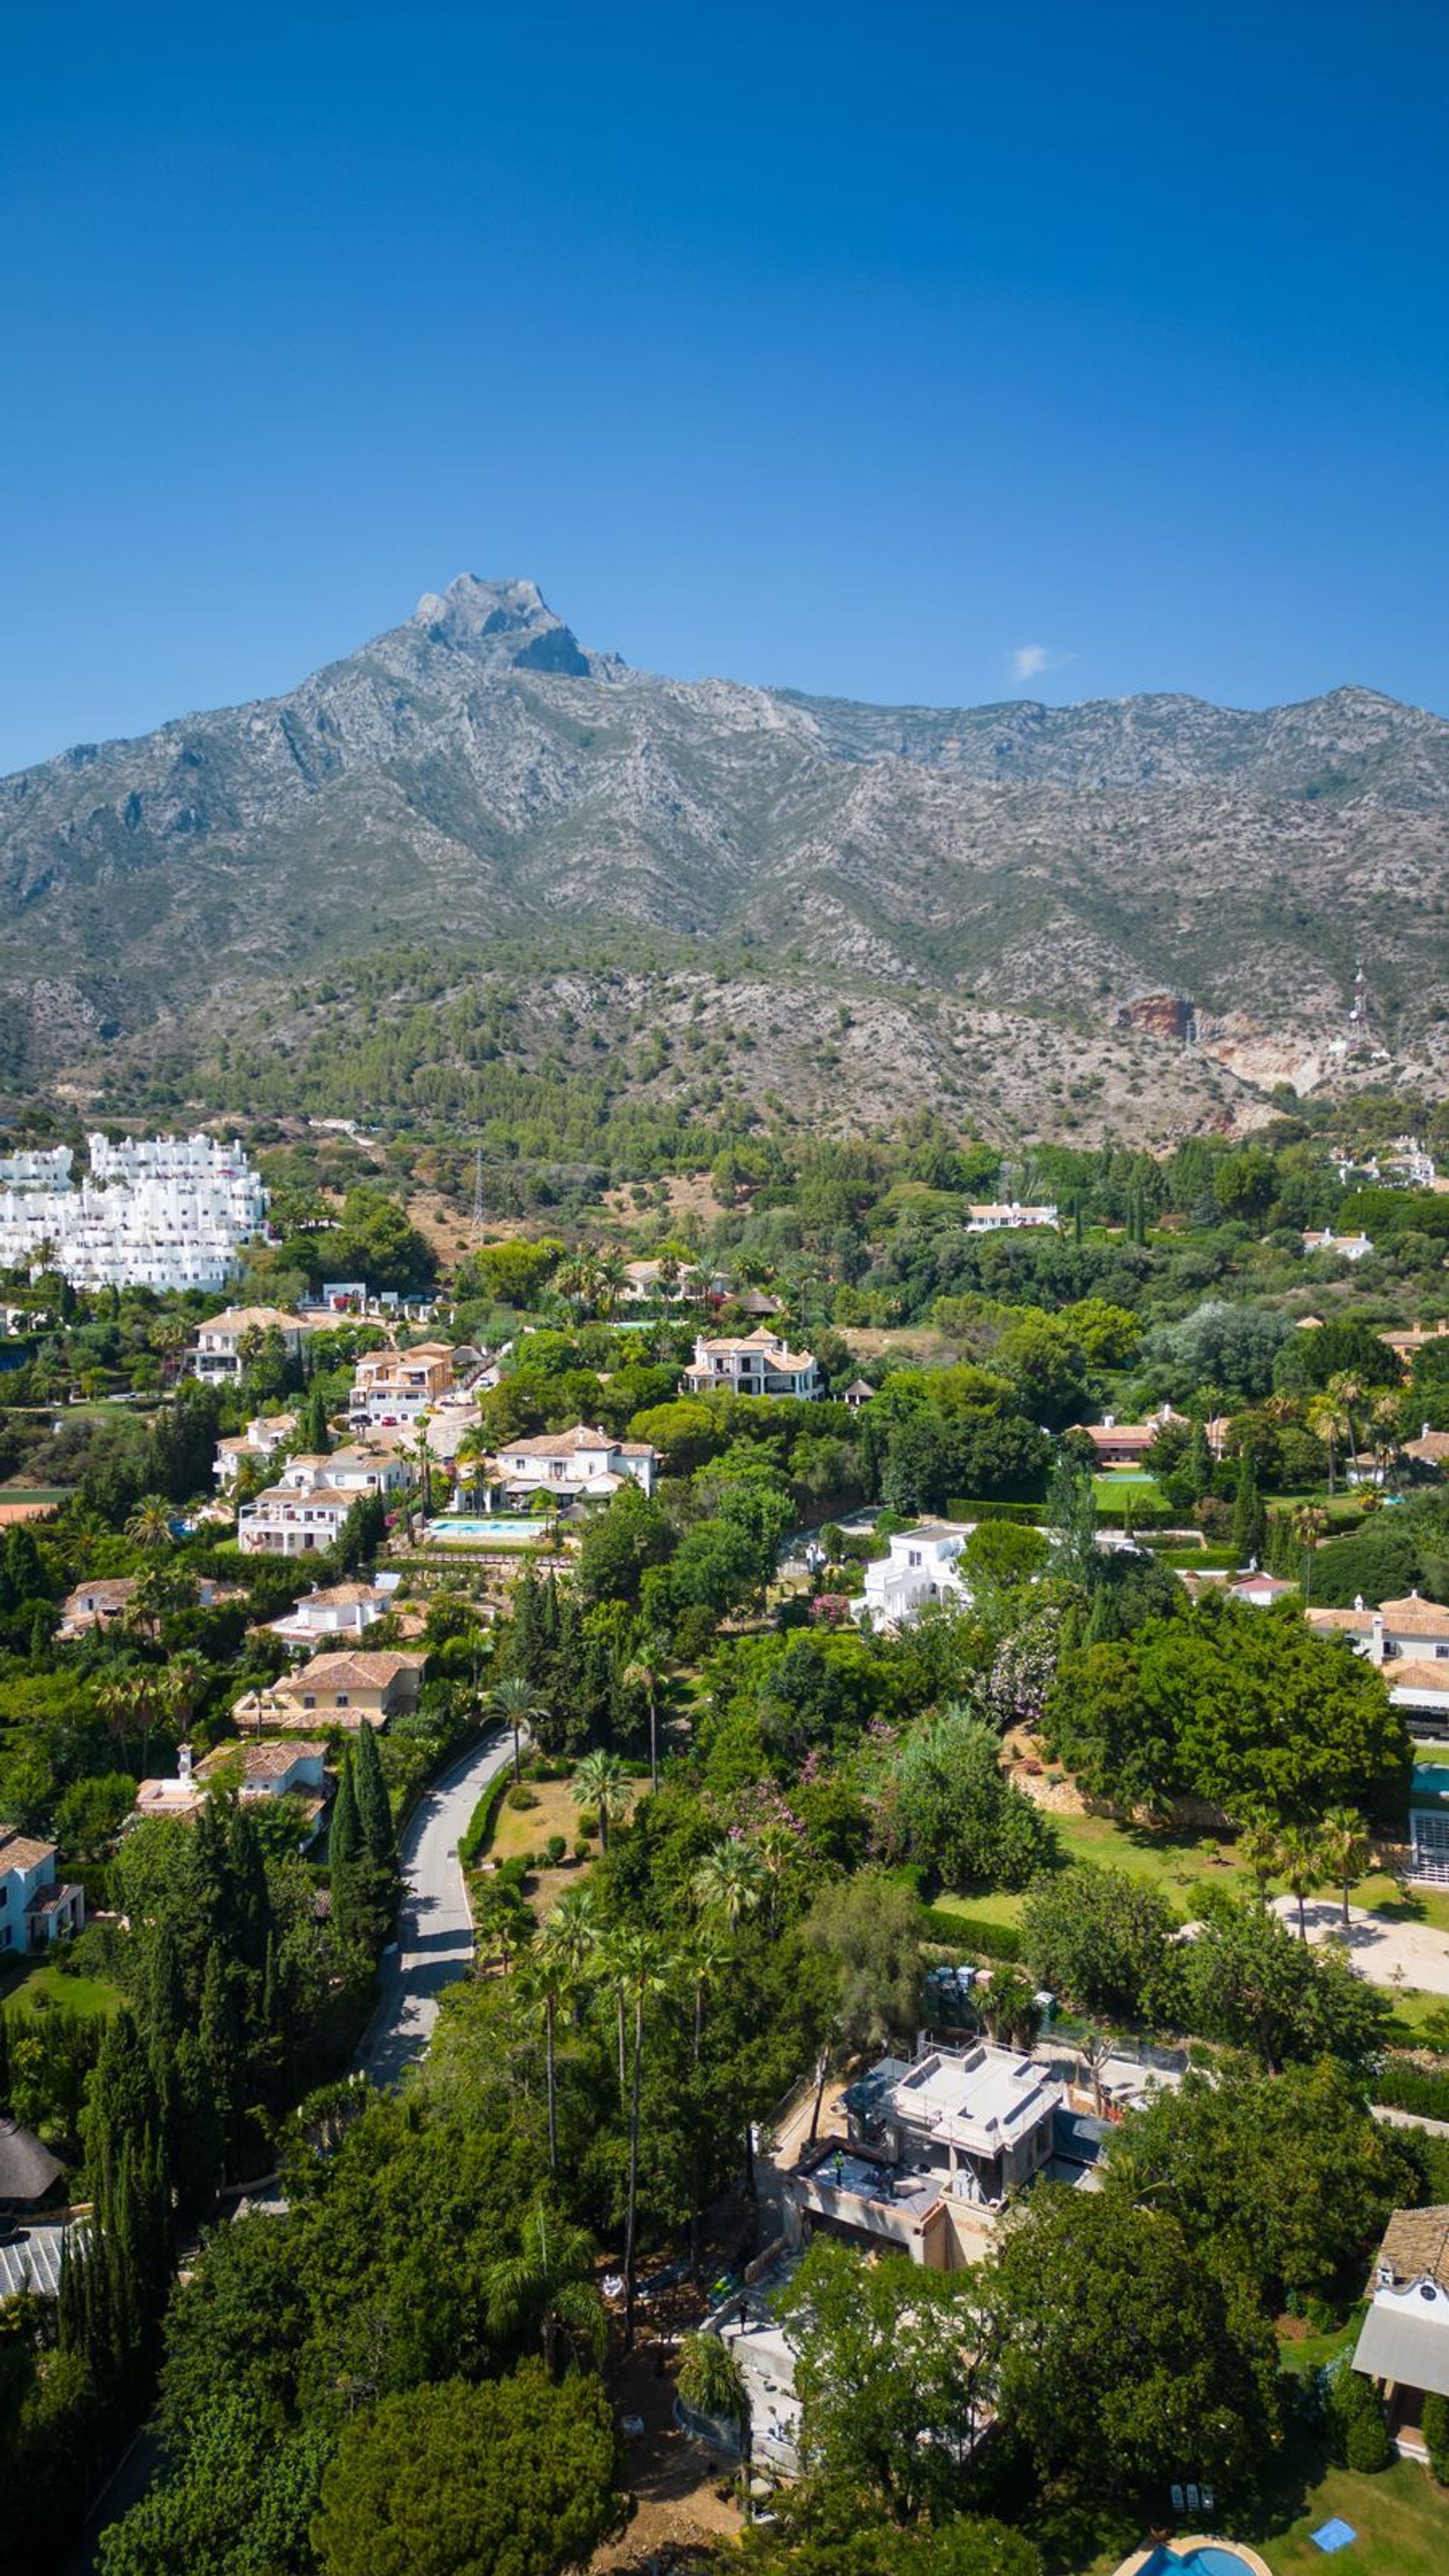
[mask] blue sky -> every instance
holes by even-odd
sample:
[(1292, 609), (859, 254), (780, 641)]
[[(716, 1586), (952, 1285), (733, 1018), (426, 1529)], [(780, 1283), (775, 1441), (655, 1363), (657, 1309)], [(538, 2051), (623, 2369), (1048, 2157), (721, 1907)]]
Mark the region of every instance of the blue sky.
[(810, 0), (509, 7), (146, 6), (10, 12), (0, 132), (0, 769), (187, 710), (279, 689), (397, 619), (459, 571), (532, 575), (585, 641), (652, 668), (934, 703), (1176, 690), (1257, 705), (1355, 680), (1449, 712), (1449, 430), (1445, 306), (1449, 14), (1438, 0), (1164, 0), (818, 7)]

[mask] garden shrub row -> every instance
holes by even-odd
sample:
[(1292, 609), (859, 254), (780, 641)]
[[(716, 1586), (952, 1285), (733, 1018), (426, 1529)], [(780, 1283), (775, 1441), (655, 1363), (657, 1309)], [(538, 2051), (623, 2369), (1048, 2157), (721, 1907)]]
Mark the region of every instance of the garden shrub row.
[(947, 1905), (935, 1904), (925, 1908), (925, 1926), (929, 1937), (961, 1947), (978, 1949), (987, 1957), (1005, 1963), (1018, 1963), (1023, 1955), (1021, 1934), (1017, 1927), (996, 1923)]
[(1385, 2106), (1414, 2112), (1423, 2117), (1449, 2121), (1449, 2071), (1428, 2070), (1391, 2057), (1373, 2081), (1372, 2094), (1375, 2101)]

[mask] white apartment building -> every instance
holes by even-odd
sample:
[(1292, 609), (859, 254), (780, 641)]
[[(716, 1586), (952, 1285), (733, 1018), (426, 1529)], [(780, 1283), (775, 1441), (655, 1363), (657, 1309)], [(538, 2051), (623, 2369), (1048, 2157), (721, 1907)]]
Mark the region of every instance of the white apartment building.
[(8, 1155), (0, 1155), (0, 1189), (17, 1190), (37, 1189), (62, 1191), (68, 1188), (73, 1157), (70, 1146), (61, 1145), (52, 1149), (24, 1149)]
[(696, 1339), (694, 1361), (683, 1373), (683, 1383), (691, 1393), (721, 1392), (744, 1396), (771, 1396), (818, 1400), (824, 1391), (816, 1358), (808, 1352), (791, 1352), (778, 1334), (763, 1326), (748, 1335)]
[(91, 1169), (77, 1189), (69, 1181), (69, 1149), (56, 1149), (50, 1175), (38, 1173), (45, 1157), (8, 1157), (25, 1168), (10, 1179), (0, 1167), (0, 1265), (39, 1271), (52, 1263), (77, 1288), (141, 1285), (163, 1290), (220, 1288), (235, 1266), (239, 1247), (263, 1225), (268, 1195), (238, 1144), (223, 1146), (209, 1138), (133, 1140), (118, 1148), (97, 1134), (88, 1139)]

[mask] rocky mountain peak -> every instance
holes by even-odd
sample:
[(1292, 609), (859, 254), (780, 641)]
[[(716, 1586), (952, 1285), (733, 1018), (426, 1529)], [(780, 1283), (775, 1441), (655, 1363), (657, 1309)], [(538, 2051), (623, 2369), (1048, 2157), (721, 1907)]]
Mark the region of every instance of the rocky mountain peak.
[(526, 579), (487, 580), (466, 572), (453, 579), (444, 593), (424, 593), (409, 624), (422, 630), (428, 642), (466, 651), (496, 667), (522, 668), (582, 677), (589, 675), (592, 665), (569, 628), (548, 606), (535, 582)]

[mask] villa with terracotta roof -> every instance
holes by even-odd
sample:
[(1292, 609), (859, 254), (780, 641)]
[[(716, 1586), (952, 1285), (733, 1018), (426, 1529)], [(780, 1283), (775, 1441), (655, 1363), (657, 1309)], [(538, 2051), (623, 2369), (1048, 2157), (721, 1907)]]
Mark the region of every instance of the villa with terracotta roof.
[(318, 1654), (297, 1671), (246, 1695), (235, 1704), (233, 1715), (240, 1732), (293, 1732), (322, 1724), (356, 1730), (366, 1723), (380, 1730), (401, 1711), (415, 1707), (426, 1667), (426, 1655), (396, 1651), (350, 1650)]
[(1449, 1726), (1449, 1607), (1425, 1600), (1415, 1590), (1405, 1597), (1370, 1609), (1359, 1595), (1352, 1609), (1311, 1607), (1304, 1613), (1309, 1626), (1318, 1636), (1344, 1635), (1357, 1653), (1382, 1669), (1394, 1705), (1420, 1714), (1414, 1732), (1437, 1734)]
[(683, 1371), (683, 1384), (692, 1393), (722, 1392), (743, 1396), (767, 1396), (819, 1400), (824, 1391), (817, 1361), (809, 1352), (791, 1352), (778, 1334), (763, 1326), (748, 1335), (696, 1339), (694, 1361)]
[(251, 1418), (242, 1434), (219, 1438), (213, 1462), (213, 1474), (220, 1490), (225, 1491), (235, 1480), (244, 1467), (254, 1462), (265, 1465), (297, 1430), (297, 1416), (292, 1411)]
[(565, 1431), (515, 1439), (501, 1446), (488, 1468), (487, 1485), (490, 1509), (497, 1498), (507, 1505), (527, 1504), (540, 1497), (556, 1495), (565, 1500), (610, 1498), (630, 1479), (647, 1495), (652, 1494), (661, 1454), (649, 1443), (621, 1440), (599, 1428), (576, 1426)]
[(1023, 1205), (1015, 1202), (969, 1203), (965, 1231), (970, 1234), (993, 1233), (999, 1231), (1057, 1227), (1059, 1210), (1056, 1204)]
[(61, 1639), (72, 1640), (93, 1632), (120, 1625), (136, 1593), (138, 1580), (135, 1576), (93, 1579), (75, 1588), (60, 1604), (58, 1635)]
[(315, 1587), (298, 1601), (290, 1613), (268, 1624), (268, 1632), (291, 1644), (311, 1647), (330, 1640), (341, 1645), (360, 1641), (368, 1629), (394, 1609), (397, 1577), (392, 1575), (386, 1582), (348, 1581), (325, 1587)]
[(365, 1354), (357, 1360), (349, 1403), (349, 1417), (354, 1427), (371, 1423), (394, 1424), (415, 1422), (420, 1414), (433, 1408), (454, 1386), (454, 1353), (452, 1344), (422, 1343), (404, 1352), (389, 1350)]
[(1140, 1424), (1120, 1424), (1109, 1414), (1102, 1424), (1078, 1424), (1071, 1426), (1074, 1432), (1083, 1435), (1091, 1442), (1101, 1467), (1138, 1466), (1164, 1426), (1185, 1419), (1165, 1403), (1156, 1414)]
[(0, 1954), (19, 1955), (47, 1948), (63, 1935), (83, 1928), (85, 1906), (83, 1888), (56, 1879), (56, 1846), (0, 1824)]
[(308, 1327), (296, 1316), (271, 1307), (230, 1307), (201, 1324), (190, 1360), (193, 1373), (205, 1383), (227, 1383), (239, 1379), (243, 1373), (242, 1345), (252, 1336), (278, 1332), (288, 1356), (296, 1356)]

